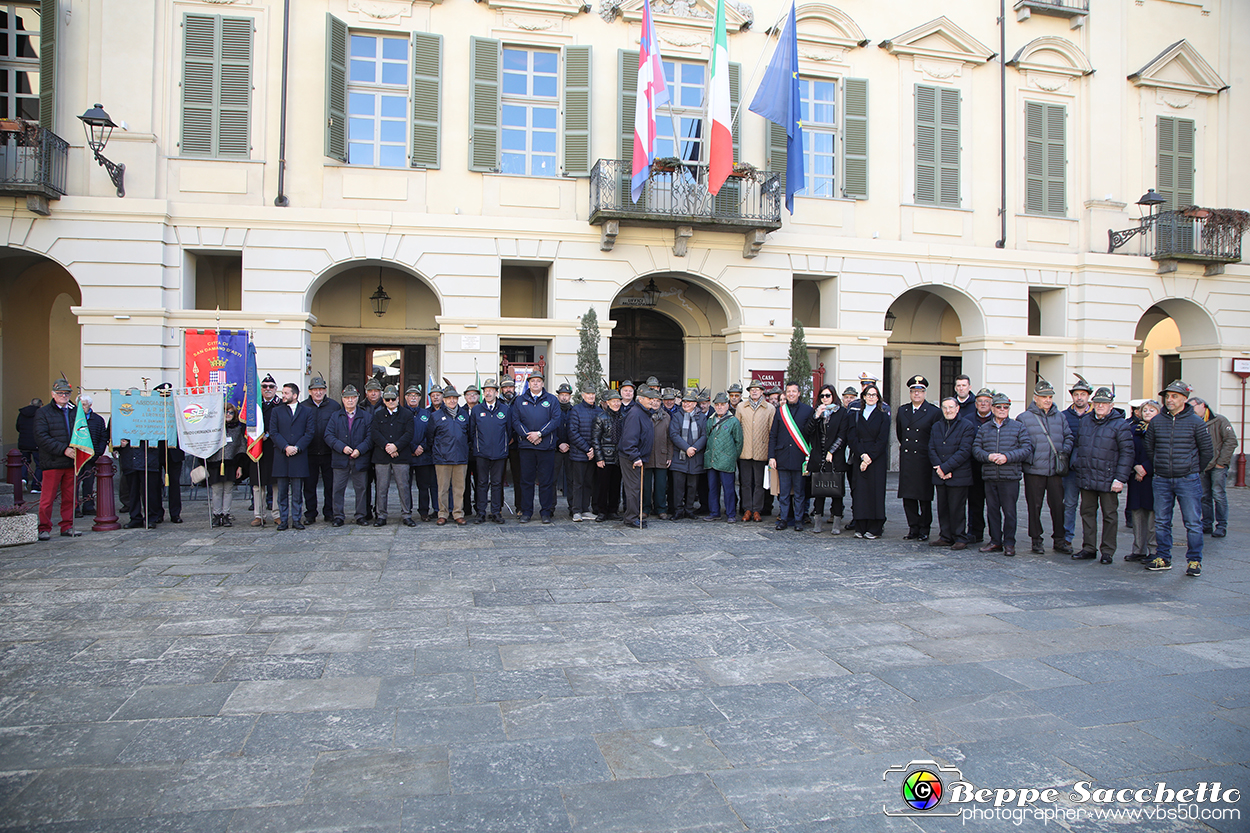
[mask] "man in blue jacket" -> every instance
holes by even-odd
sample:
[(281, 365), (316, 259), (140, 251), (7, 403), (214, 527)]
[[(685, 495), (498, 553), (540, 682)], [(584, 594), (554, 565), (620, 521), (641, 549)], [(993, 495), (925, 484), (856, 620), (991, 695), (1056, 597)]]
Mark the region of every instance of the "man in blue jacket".
[(1015, 555), (1017, 523), (1017, 511), (1023, 462), (1031, 458), (1033, 449), (1032, 441), (1023, 425), (1009, 416), (1010, 400), (1004, 393), (996, 393), (992, 400), (992, 418), (979, 428), (974, 444), (973, 456), (982, 466), (985, 488), (990, 541), (979, 550), (984, 553), (999, 552), (1010, 557)]
[(1203, 543), (1201, 508), (1201, 475), (1213, 458), (1214, 452), (1210, 434), (1201, 418), (1187, 402), (1192, 389), (1181, 380), (1175, 380), (1159, 393), (1166, 409), (1150, 421), (1144, 439), (1146, 451), (1154, 463), (1153, 479), (1157, 545), (1155, 558), (1146, 565), (1146, 569), (1156, 571), (1171, 570), (1172, 527), (1174, 507), (1179, 504), (1187, 536), (1187, 576), (1196, 577), (1201, 574)]
[(325, 431), (332, 415), (341, 409), (341, 405), (327, 395), (327, 382), (319, 374), (310, 383), (309, 396), (302, 402), (302, 406), (311, 410), (314, 416), (313, 437), (308, 452), (310, 475), (304, 482), (305, 523), (313, 524), (318, 516), (317, 487), (319, 478), (322, 486), (322, 517), (328, 520), (331, 516), (331, 501), (334, 477), (331, 451), (324, 442)]
[[(1118, 514), (1118, 495), (1127, 485), (1131, 476), (1134, 457), (1133, 439), (1128, 421), (1113, 410), (1114, 397), (1110, 389), (1100, 386), (1091, 399), (1094, 414), (1082, 418), (1072, 454), (1072, 467), (1076, 472), (1081, 494), (1080, 512), (1083, 530), (1082, 549), (1070, 556), (1075, 560), (1090, 560), (1101, 554), (1101, 564), (1111, 564), (1117, 547)], [(1101, 541), (1096, 543), (1097, 515), (1101, 510), (1102, 516)]]
[(539, 488), (540, 518), (545, 525), (551, 523), (555, 508), (554, 469), (558, 431), (561, 419), (561, 410), (558, 398), (544, 391), (544, 377), (539, 371), (529, 375), (526, 391), (518, 395), (510, 405), (509, 419), (516, 442), (519, 446), (520, 490), (518, 511), (520, 523), (528, 523), (533, 515), (534, 487), (536, 480)]
[(477, 513), (476, 524), (484, 523), (487, 519), (499, 524), (505, 523), (502, 513), (504, 467), (508, 456), (510, 436), (508, 419), (509, 407), (498, 399), (498, 385), (495, 379), (488, 379), (483, 385), (483, 399), (470, 408), (470, 445), (471, 459), (475, 460), (477, 490), (476, 495)]
[(654, 406), (658, 392), (646, 385), (636, 391), (636, 405), (622, 420), (621, 435), (618, 447), (618, 461), (622, 474), (622, 482), (625, 499), (624, 525), (636, 528), (646, 528), (647, 520), (640, 520), (641, 510), (641, 490), (643, 469), (650, 456), (654, 439), (654, 426), (649, 412)]
[(574, 521), (593, 520), (594, 515), (590, 510), (593, 487), (592, 482), (592, 469), (594, 458), (592, 438), (593, 425), (600, 411), (596, 404), (596, 392), (593, 384), (582, 384), (581, 399), (566, 415), (568, 422), (565, 432), (566, 441), (570, 446), (568, 480), (570, 510)]
[(377, 492), (374, 527), (386, 526), (388, 515), (389, 488), (392, 481), (396, 484), (400, 499), (402, 521), (405, 526), (416, 526), (411, 516), (412, 510), (409, 469), (412, 449), (413, 420), (412, 413), (400, 404), (398, 390), (395, 386), (387, 386), (382, 397), (383, 406), (372, 413), (371, 422), (372, 460), (374, 464)]
[(272, 475), (278, 490), (279, 514), (278, 532), (292, 527), (298, 530), (305, 529), (302, 521), (303, 479), (309, 476), (307, 451), (313, 436), (313, 413), (299, 405), (299, 386), (293, 383), (286, 383), (282, 390), (282, 403), (275, 406), (271, 412), (271, 421), (268, 425), (268, 432), (273, 441), (275, 458), (273, 462)]
[(459, 527), (465, 525), (463, 498), (465, 477), (470, 450), (469, 417), (458, 401), (459, 392), (451, 385), (443, 389), (443, 406), (430, 414), (427, 441), (431, 447), (436, 474), (439, 506), (437, 525), (446, 525), (449, 515)]
[(331, 415), (324, 433), (324, 443), (332, 451), (331, 463), (334, 473), (331, 498), (333, 527), (342, 527), (345, 522), (345, 492), (348, 481), (352, 483), (354, 498), (354, 516), (356, 525), (365, 525), (368, 506), (367, 472), (371, 466), (370, 458), (371, 442), (370, 415), (358, 408), (358, 392), (354, 385), (347, 385), (342, 391), (342, 407)]
[(811, 446), (809, 438), (814, 418), (814, 408), (801, 400), (801, 390), (798, 383), (791, 381), (785, 386), (785, 401), (779, 405), (769, 433), (769, 467), (778, 472), (778, 516), (775, 528), (783, 531), (789, 522), (797, 532), (803, 530), (802, 515), (806, 500), (803, 470), (810, 456)]

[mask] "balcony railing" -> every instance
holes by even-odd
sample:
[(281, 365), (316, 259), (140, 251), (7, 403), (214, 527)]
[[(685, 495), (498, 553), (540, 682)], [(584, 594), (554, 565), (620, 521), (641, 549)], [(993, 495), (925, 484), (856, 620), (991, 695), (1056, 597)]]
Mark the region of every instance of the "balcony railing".
[(781, 227), (782, 192), (780, 174), (773, 172), (750, 170), (732, 174), (715, 196), (707, 188), (708, 170), (706, 166), (680, 162), (667, 169), (653, 170), (638, 202), (631, 201), (631, 171), (624, 161), (600, 159), (593, 167), (590, 180), (590, 223), (604, 226), (604, 248), (610, 248), (618, 225), (673, 227), (681, 236), (682, 230), (741, 231), (751, 236), (753, 251), (748, 257), (757, 252), (766, 233)]
[(1138, 227), (1119, 231), (1109, 230), (1109, 253), (1114, 252), (1135, 236), (1141, 235), (1143, 239), (1141, 254), (1161, 262), (1185, 261), (1206, 264), (1208, 274), (1220, 273), (1224, 264), (1241, 262), (1242, 237), (1249, 217), (1242, 211), (1218, 210), (1192, 207), (1186, 209), (1161, 212), (1142, 219)]
[(22, 194), (40, 197), (45, 200), (58, 199), (65, 194), (68, 143), (51, 131), (28, 122), (0, 121), (0, 194)]
[(1027, 19), (1028, 13), (1033, 13), (1070, 18), (1089, 15), (1089, 0), (1017, 0), (1014, 7), (1021, 19)]

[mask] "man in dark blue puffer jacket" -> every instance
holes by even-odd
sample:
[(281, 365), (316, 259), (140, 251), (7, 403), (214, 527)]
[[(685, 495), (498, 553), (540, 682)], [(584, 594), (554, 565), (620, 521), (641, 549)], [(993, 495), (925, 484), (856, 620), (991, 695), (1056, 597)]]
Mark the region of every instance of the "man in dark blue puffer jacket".
[[(1080, 512), (1083, 530), (1082, 549), (1070, 556), (1075, 560), (1091, 560), (1101, 553), (1100, 564), (1112, 564), (1117, 544), (1118, 495), (1127, 485), (1132, 472), (1134, 449), (1130, 425), (1113, 407), (1114, 397), (1109, 388), (1101, 387), (1092, 395), (1093, 413), (1080, 420), (1072, 461), (1081, 495)], [(1097, 514), (1102, 511), (1101, 541), (1096, 551), (1095, 546)]]

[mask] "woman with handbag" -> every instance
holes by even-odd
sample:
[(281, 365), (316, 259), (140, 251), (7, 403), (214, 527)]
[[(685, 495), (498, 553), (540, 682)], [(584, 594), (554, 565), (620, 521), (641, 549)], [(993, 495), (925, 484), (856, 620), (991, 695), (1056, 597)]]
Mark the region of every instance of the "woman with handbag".
[(850, 462), (856, 469), (852, 482), (853, 513), (857, 538), (875, 539), (881, 537), (886, 519), (886, 478), (889, 461), (890, 418), (881, 406), (880, 389), (872, 383), (862, 390), (863, 408), (851, 411), (848, 438), (851, 451)]
[(206, 465), (207, 470), (212, 518), (212, 527), (232, 527), (232, 520), (230, 514), (235, 483), (242, 477), (242, 457), (245, 453), (244, 426), (238, 421), (236, 408), (232, 403), (225, 406), (225, 445), (208, 459)]
[(817, 407), (814, 418), (812, 449), (808, 464), (812, 484), (807, 492), (815, 498), (812, 512), (813, 532), (820, 534), (826, 498), (830, 501), (831, 530), (834, 535), (841, 534), (844, 511), (844, 485), (846, 432), (848, 411), (840, 405), (836, 392), (830, 385), (825, 385), (819, 390)]

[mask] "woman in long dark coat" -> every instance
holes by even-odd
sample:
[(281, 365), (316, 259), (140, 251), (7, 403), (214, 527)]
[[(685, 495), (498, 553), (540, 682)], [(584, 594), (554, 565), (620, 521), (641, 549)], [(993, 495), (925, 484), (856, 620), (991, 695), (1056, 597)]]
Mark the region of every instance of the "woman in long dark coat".
[(876, 539), (882, 534), (886, 517), (886, 477), (889, 461), (890, 420), (880, 405), (880, 390), (874, 385), (869, 385), (861, 392), (865, 407), (852, 412), (852, 420), (848, 430), (848, 438), (851, 451), (850, 462), (856, 469), (852, 482), (853, 512), (856, 529), (856, 538)]
[(1140, 406), (1141, 418), (1133, 425), (1134, 455), (1134, 469), (1128, 484), (1127, 507), (1130, 513), (1134, 535), (1132, 551), (1124, 557), (1124, 561), (1135, 561), (1148, 563), (1154, 558), (1156, 549), (1153, 492), (1153, 463), (1145, 449), (1144, 437), (1148, 424), (1160, 411), (1158, 403), (1153, 400), (1148, 400)]

